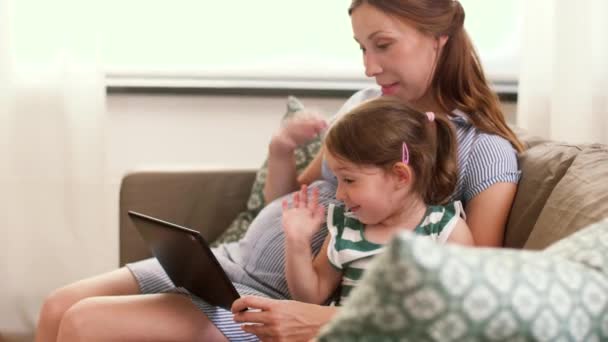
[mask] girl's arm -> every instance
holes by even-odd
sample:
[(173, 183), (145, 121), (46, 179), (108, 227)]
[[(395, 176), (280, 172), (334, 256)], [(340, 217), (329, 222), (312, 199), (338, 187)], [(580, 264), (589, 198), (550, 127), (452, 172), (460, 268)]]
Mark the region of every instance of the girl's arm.
[(293, 299), (315, 304), (320, 304), (325, 302), (338, 286), (341, 279), (341, 273), (331, 265), (327, 256), (327, 250), (330, 238), (329, 235), (325, 240), (323, 245), (317, 256), (313, 260), (310, 242), (287, 241), (286, 246), (286, 276), (290, 293)]
[(503, 243), (505, 228), (510, 210), (517, 190), (517, 184), (513, 183), (496, 183), (472, 198), (467, 204), (466, 208), (467, 222), (473, 237), (476, 246), (501, 247)]

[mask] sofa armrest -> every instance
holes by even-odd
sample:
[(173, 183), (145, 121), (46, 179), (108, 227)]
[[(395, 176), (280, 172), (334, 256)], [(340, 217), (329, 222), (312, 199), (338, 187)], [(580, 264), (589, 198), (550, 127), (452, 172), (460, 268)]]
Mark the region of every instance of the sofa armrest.
[(150, 253), (127, 215), (128, 210), (136, 211), (200, 231), (203, 236), (210, 241), (218, 237), (240, 211), (244, 210), (255, 176), (256, 170), (215, 170), (213, 171), (140, 171), (129, 173), (123, 177), (120, 188), (119, 209), (119, 237), (120, 265), (150, 257)]

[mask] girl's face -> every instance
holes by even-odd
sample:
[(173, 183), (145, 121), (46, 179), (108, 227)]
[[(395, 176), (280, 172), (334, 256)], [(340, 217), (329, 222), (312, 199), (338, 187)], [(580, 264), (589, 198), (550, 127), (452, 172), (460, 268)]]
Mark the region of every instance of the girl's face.
[(376, 224), (381, 222), (392, 216), (399, 208), (403, 207), (402, 196), (398, 195), (403, 192), (397, 190), (397, 177), (384, 169), (374, 166), (359, 166), (343, 159), (337, 157), (326, 151), (325, 156), (329, 167), (334, 173), (338, 180), (338, 186), (336, 194), (336, 198), (344, 203), (347, 208), (356, 215), (359, 220), (365, 224)]
[(440, 48), (444, 45), (446, 40), (423, 34), (413, 26), (396, 17), (390, 16), (365, 2), (353, 11), (351, 18), (354, 37), (362, 49), (366, 76), (375, 78), (377, 84), (381, 86), (383, 94), (396, 96), (406, 102), (413, 104), (424, 104), (429, 93), (428, 90)]

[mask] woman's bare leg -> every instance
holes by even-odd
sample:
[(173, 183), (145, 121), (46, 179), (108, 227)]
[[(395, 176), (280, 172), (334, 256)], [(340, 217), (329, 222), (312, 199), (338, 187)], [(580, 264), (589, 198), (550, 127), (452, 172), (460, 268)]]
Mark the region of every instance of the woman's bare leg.
[(66, 311), (76, 303), (86, 298), (100, 296), (127, 295), (140, 294), (138, 284), (129, 269), (123, 268), (79, 281), (61, 288), (54, 291), (46, 298), (41, 310), (38, 322), (35, 341), (38, 342), (51, 342), (56, 341), (58, 331), (60, 323)]
[(82, 300), (73, 306), (66, 312), (60, 325), (57, 340), (62, 342), (83, 341), (199, 341), (226, 341), (225, 337), (192, 302), (187, 296), (176, 294), (149, 294), (145, 295), (94, 297)]

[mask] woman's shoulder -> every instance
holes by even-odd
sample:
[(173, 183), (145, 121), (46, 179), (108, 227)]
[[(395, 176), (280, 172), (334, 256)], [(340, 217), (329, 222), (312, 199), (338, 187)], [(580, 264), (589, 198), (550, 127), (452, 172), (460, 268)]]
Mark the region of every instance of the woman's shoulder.
[(351, 96), (342, 106), (338, 111), (335, 116), (337, 118), (348, 112), (360, 104), (364, 102), (381, 96), (382, 93), (379, 87), (370, 87), (358, 91)]
[(467, 114), (459, 110), (455, 110), (451, 113), (450, 120), (454, 125), (457, 132), (459, 147), (462, 150), (476, 153), (489, 154), (493, 154), (493, 151), (515, 156), (517, 152), (516, 150), (508, 140), (496, 134), (484, 132), (473, 125)]

